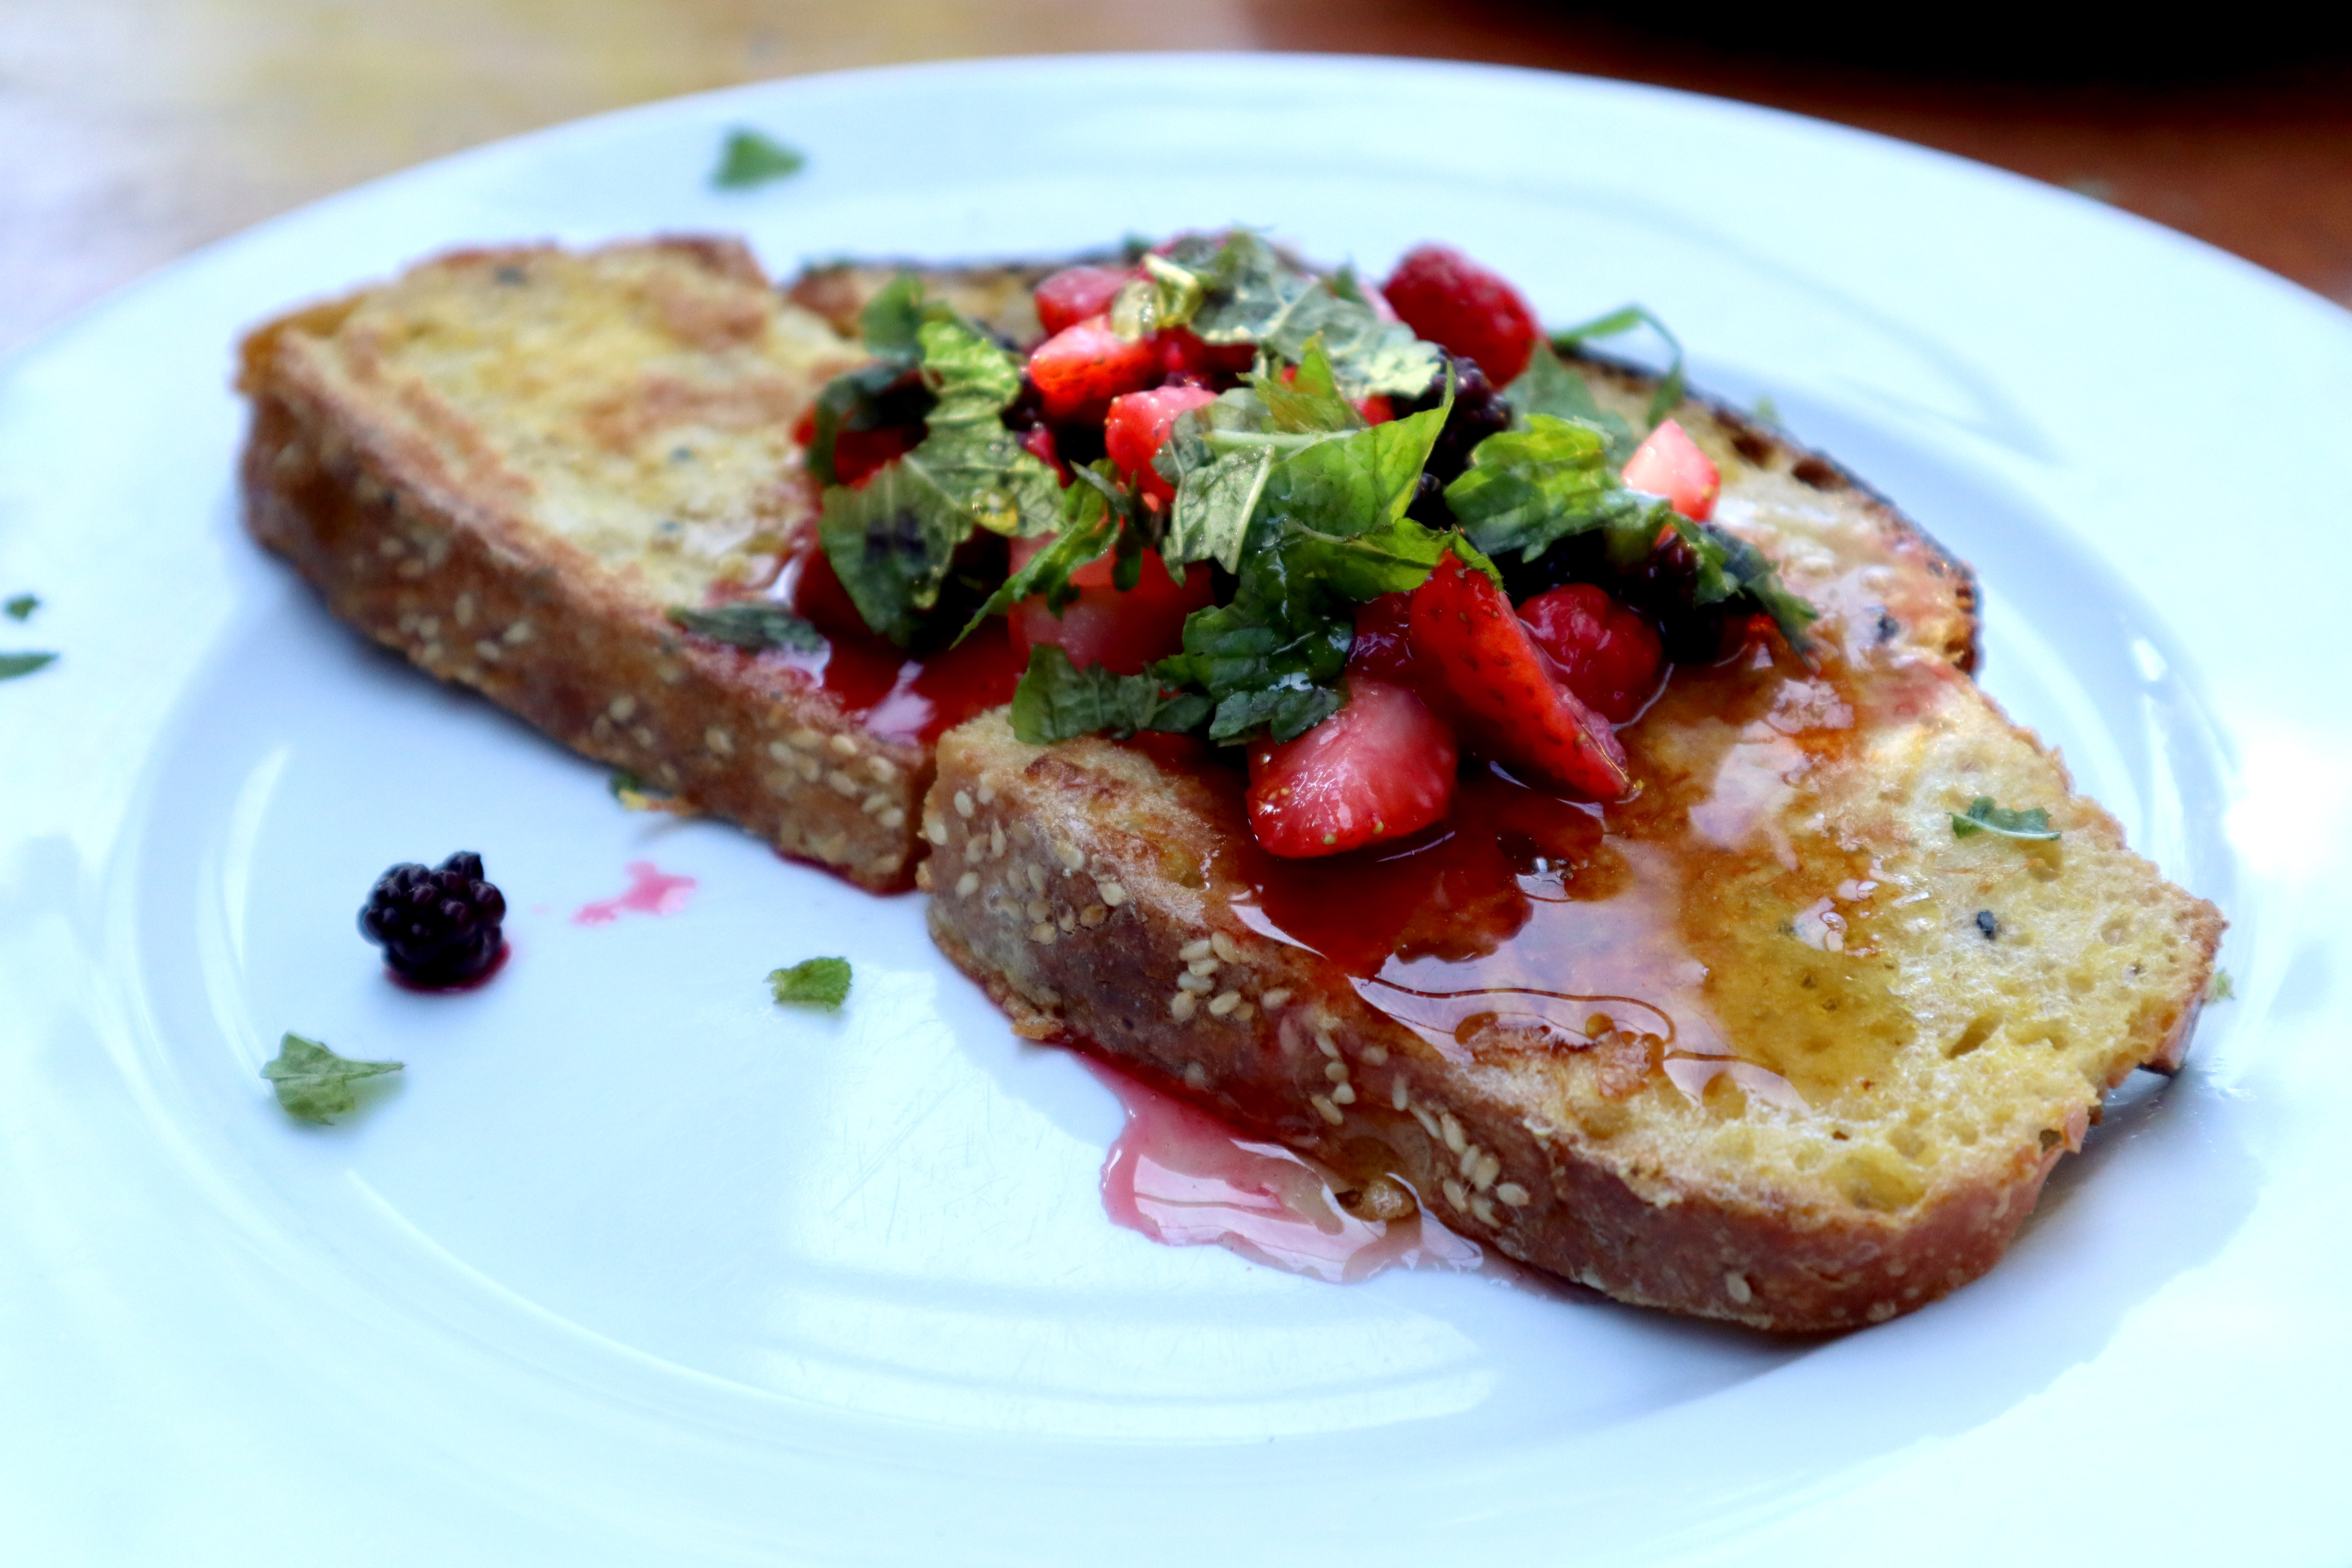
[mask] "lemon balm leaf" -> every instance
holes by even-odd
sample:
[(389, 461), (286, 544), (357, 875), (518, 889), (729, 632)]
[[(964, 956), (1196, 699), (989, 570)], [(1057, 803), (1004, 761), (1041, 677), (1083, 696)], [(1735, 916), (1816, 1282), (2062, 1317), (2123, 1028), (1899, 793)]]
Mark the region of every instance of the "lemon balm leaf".
[(852, 985), (852, 965), (841, 957), (816, 957), (772, 972), (768, 977), (776, 1003), (810, 1005), (829, 1011), (838, 1009), (846, 1000)]
[(323, 1044), (289, 1032), (283, 1037), (278, 1055), (261, 1068), (261, 1076), (270, 1081), (282, 1109), (298, 1120), (316, 1123), (330, 1122), (334, 1116), (352, 1111), (357, 1106), (356, 1084), (367, 1079), (401, 1070), (404, 1064), (397, 1061), (371, 1061), (343, 1058)]
[(1986, 832), (2021, 841), (2055, 841), (2061, 837), (2061, 831), (2051, 826), (2047, 811), (2040, 807), (2014, 810), (2000, 807), (1991, 797), (1976, 797), (1966, 813), (1950, 813), (1954, 837), (1964, 838)]

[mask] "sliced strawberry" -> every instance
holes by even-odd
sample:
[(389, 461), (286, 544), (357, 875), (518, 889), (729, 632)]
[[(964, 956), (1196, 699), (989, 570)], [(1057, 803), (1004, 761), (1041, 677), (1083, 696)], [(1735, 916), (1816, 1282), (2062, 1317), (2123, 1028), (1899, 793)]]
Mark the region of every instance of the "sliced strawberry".
[(837, 433), (832, 458), (837, 483), (860, 489), (874, 473), (919, 443), (926, 432), (920, 426), (887, 426), (869, 430), (844, 428)]
[(1665, 498), (1680, 513), (1700, 522), (1709, 519), (1720, 490), (1720, 471), (1677, 423), (1670, 419), (1661, 423), (1637, 448), (1622, 470), (1623, 480), (1630, 488)]
[(1035, 309), (1045, 335), (1051, 337), (1088, 318), (1107, 312), (1119, 289), (1135, 275), (1131, 270), (1088, 265), (1067, 268), (1040, 281), (1034, 291)]
[(1155, 335), (1164, 372), (1171, 381), (1217, 387), (1230, 386), (1239, 375), (1250, 370), (1255, 361), (1255, 345), (1248, 343), (1213, 345), (1205, 342), (1187, 327), (1164, 330)]
[(1533, 309), (1509, 282), (1451, 247), (1426, 244), (1407, 253), (1381, 290), (1400, 318), (1421, 337), (1476, 363), (1495, 387), (1506, 387), (1525, 370), (1540, 331)]
[(1575, 695), (1614, 723), (1632, 720), (1655, 691), (1664, 656), (1659, 636), (1644, 617), (1612, 598), (1604, 590), (1589, 584), (1572, 584), (1539, 595), (1521, 604), (1517, 612), (1538, 647), (1552, 659), (1559, 676)]
[(1182, 413), (1215, 400), (1215, 394), (1202, 386), (1171, 385), (1143, 392), (1129, 393), (1111, 400), (1106, 419), (1105, 440), (1107, 455), (1139, 485), (1143, 494), (1158, 499), (1164, 505), (1173, 501), (1173, 488), (1152, 467), (1153, 458), (1166, 440), (1172, 424)]
[(1358, 606), (1348, 661), (1349, 668), (1391, 683), (1417, 688), (1421, 675), (1414, 660), (1411, 639), (1411, 593), (1386, 594)]
[(1095, 315), (1070, 326), (1041, 344), (1029, 358), (1028, 372), (1040, 395), (1045, 416), (1049, 422), (1101, 422), (1113, 397), (1154, 384), (1161, 376), (1159, 350), (1149, 339), (1131, 341), (1118, 336), (1105, 316)]
[[(1020, 602), (1007, 614), (1014, 651), (1025, 668), (1030, 647), (1041, 644), (1059, 645), (1076, 668), (1100, 664), (1117, 675), (1139, 674), (1150, 663), (1181, 651), (1185, 616), (1213, 602), (1212, 570), (1204, 563), (1192, 564), (1181, 585), (1172, 583), (1157, 552), (1146, 549), (1136, 587), (1122, 594), (1113, 585), (1114, 560), (1108, 554), (1073, 571), (1070, 581), (1080, 592), (1056, 616), (1041, 595)], [(1011, 565), (1016, 572), (1052, 541), (1041, 539), (1012, 541)]]
[(1554, 678), (1544, 658), (1499, 588), (1449, 552), (1411, 601), (1412, 640), (1415, 656), (1443, 683), (1475, 748), (1495, 760), (1595, 799), (1614, 800), (1625, 796), (1632, 784), (1622, 749), (1610, 724)]
[(1054, 433), (1049, 426), (1041, 424), (1034, 426), (1020, 435), (1018, 443), (1024, 450), (1055, 469), (1061, 484), (1066, 488), (1074, 481), (1074, 476), (1059, 458)]
[(1337, 713), (1292, 741), (1278, 743), (1263, 737), (1251, 747), (1247, 812), (1255, 838), (1269, 853), (1288, 858), (1326, 857), (1409, 834), (1445, 818), (1454, 798), (1458, 749), (1450, 727), (1408, 689), (1353, 671), (1346, 678), (1348, 700)]

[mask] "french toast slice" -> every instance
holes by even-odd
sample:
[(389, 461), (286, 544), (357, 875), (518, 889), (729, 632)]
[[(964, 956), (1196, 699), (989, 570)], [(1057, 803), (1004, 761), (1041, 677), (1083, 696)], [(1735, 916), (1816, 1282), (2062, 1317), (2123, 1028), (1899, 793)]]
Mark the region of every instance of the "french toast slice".
[(243, 469), (246, 523), (257, 541), (288, 558), (341, 618), (441, 678), (471, 686), (572, 749), (636, 774), (687, 809), (727, 816), (777, 846), (878, 890), (903, 887), (912, 873), (917, 809), (930, 771), (930, 748), (918, 738), (878, 731), (803, 670), (678, 628), (669, 613), (763, 584), (817, 509), (791, 428), (829, 377), (865, 358), (857, 342), (776, 293), (746, 247), (730, 241), (668, 238), (572, 253), (548, 246), (476, 250), (429, 260), (389, 283), (284, 317), (249, 336), (239, 382), (254, 410)]
[[(1785, 1331), (1872, 1324), (1944, 1295), (1997, 1261), (2060, 1155), (2078, 1147), (2105, 1093), (2137, 1066), (2177, 1067), (2209, 982), (2223, 921), (2129, 851), (2112, 816), (2073, 792), (2062, 763), (1975, 688), (1974, 585), (1965, 569), (1832, 465), (1726, 411), (1687, 402), (1675, 415), (1724, 472), (1717, 519), (1773, 556), (1787, 584), (1822, 609), (1811, 663), (1781, 650), (1675, 678), (1652, 709), (1621, 732), (1643, 791), (1625, 805), (1580, 810), (1485, 773), (1465, 780), (1451, 826), (1369, 862), (1276, 861), (1255, 847), (1234, 768), (1162, 742), (1022, 744), (1000, 711), (948, 732), (924, 815), (934, 939), (1032, 1037), (1091, 1047), (1326, 1165), (1366, 1218), (1411, 1212), (1405, 1184), (1451, 1227), (1624, 1300)], [(1955, 833), (1954, 816), (1979, 798), (2048, 810), (2056, 842)], [(1635, 412), (1647, 380), (1602, 366), (1591, 377), (1603, 402)]]

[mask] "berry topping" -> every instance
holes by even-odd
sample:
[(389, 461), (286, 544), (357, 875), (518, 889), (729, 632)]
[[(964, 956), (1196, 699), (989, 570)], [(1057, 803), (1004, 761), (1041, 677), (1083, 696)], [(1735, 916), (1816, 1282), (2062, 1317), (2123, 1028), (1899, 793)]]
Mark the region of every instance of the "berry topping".
[(1126, 394), (1112, 400), (1108, 414), (1105, 436), (1106, 454), (1139, 485), (1143, 494), (1157, 499), (1163, 506), (1173, 502), (1174, 489), (1151, 464), (1179, 415), (1215, 400), (1215, 394), (1202, 386), (1172, 385), (1149, 391)]
[(1450, 727), (1409, 689), (1353, 670), (1347, 678), (1348, 700), (1336, 713), (1288, 742), (1275, 742), (1262, 735), (1250, 750), (1247, 812), (1255, 837), (1272, 854), (1292, 858), (1331, 855), (1417, 831), (1446, 817), (1454, 797), (1458, 752)]
[[(1079, 593), (1055, 615), (1041, 594), (1017, 603), (1007, 615), (1016, 660), (1025, 668), (1032, 647), (1046, 643), (1060, 647), (1076, 668), (1097, 664), (1118, 675), (1140, 674), (1151, 662), (1181, 651), (1184, 617), (1213, 602), (1212, 570), (1203, 563), (1189, 566), (1183, 584), (1173, 584), (1157, 551), (1143, 550), (1136, 586), (1121, 593), (1114, 584), (1114, 559), (1108, 555), (1072, 570), (1068, 581)], [(1052, 541), (1044, 538), (1012, 542), (1011, 565), (1016, 572)]]
[(436, 988), (457, 986), (483, 976), (494, 966), (502, 948), (501, 922), (507, 907), (501, 892), (484, 879), (482, 858), (472, 851), (450, 855), (436, 869), (410, 862), (394, 866), (377, 881), (358, 920), (363, 937), (384, 949), (387, 964), (400, 976), (418, 985)]
[(1037, 285), (1034, 296), (1038, 319), (1048, 338), (1090, 317), (1107, 312), (1118, 292), (1133, 275), (1129, 270), (1088, 265), (1070, 267), (1049, 276)]
[(1623, 753), (1610, 725), (1559, 681), (1509, 603), (1489, 579), (1449, 552), (1412, 598), (1412, 639), (1416, 659), (1441, 682), (1483, 755), (1594, 799), (1615, 800), (1627, 795), (1631, 782)]
[(1387, 594), (1359, 605), (1356, 612), (1353, 640), (1349, 650), (1348, 668), (1395, 684), (1416, 686), (1419, 679), (1411, 644), (1410, 593)]
[(887, 426), (867, 430), (843, 428), (836, 436), (833, 455), (835, 481), (843, 485), (859, 489), (877, 470), (919, 444), (926, 433), (921, 426)]
[(1236, 384), (1239, 377), (1255, 363), (1256, 346), (1246, 342), (1220, 345), (1208, 344), (1186, 327), (1163, 330), (1155, 336), (1165, 373), (1171, 382), (1210, 386), (1221, 390)]
[[(1443, 496), (1443, 488), (1466, 470), (1472, 451), (1486, 437), (1510, 428), (1513, 410), (1474, 361), (1448, 355), (1454, 385), (1454, 399), (1433, 449), (1409, 514), (1416, 521), (1442, 529), (1453, 526), (1455, 521)], [(1396, 418), (1438, 407), (1444, 400), (1448, 365), (1442, 365), (1427, 389), (1417, 397), (1392, 403)]]
[(1525, 370), (1540, 331), (1533, 309), (1510, 283), (1451, 247), (1426, 244), (1407, 253), (1381, 290), (1398, 315), (1417, 335), (1478, 363), (1493, 384), (1507, 385)]
[(1553, 660), (1559, 677), (1578, 698), (1615, 723), (1623, 723), (1634, 717), (1656, 689), (1664, 654), (1658, 635), (1644, 617), (1611, 598), (1605, 591), (1590, 584), (1572, 584), (1538, 595), (1521, 605), (1518, 613), (1538, 646)]
[(1682, 514), (1700, 522), (1709, 520), (1721, 488), (1718, 469), (1678, 424), (1670, 419), (1661, 423), (1637, 448), (1622, 471), (1628, 487), (1664, 497)]
[(1112, 399), (1123, 394), (1141, 390), (1161, 379), (1160, 349), (1148, 339), (1131, 341), (1118, 337), (1104, 316), (1096, 315), (1070, 326), (1041, 344), (1031, 356), (1027, 370), (1039, 393), (1045, 419), (1055, 423), (1082, 419), (1099, 425)]

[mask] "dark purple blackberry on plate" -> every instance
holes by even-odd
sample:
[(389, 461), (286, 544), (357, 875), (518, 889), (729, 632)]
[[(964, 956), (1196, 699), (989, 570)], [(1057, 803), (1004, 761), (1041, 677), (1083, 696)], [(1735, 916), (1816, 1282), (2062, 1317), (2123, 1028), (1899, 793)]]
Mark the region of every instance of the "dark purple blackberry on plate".
[(386, 963), (398, 977), (420, 987), (456, 987), (484, 977), (496, 964), (503, 947), (502, 921), (507, 906), (499, 889), (485, 879), (482, 860), (475, 852), (457, 852), (433, 869), (414, 862), (394, 866), (379, 879), (358, 919), (362, 936), (384, 949)]

